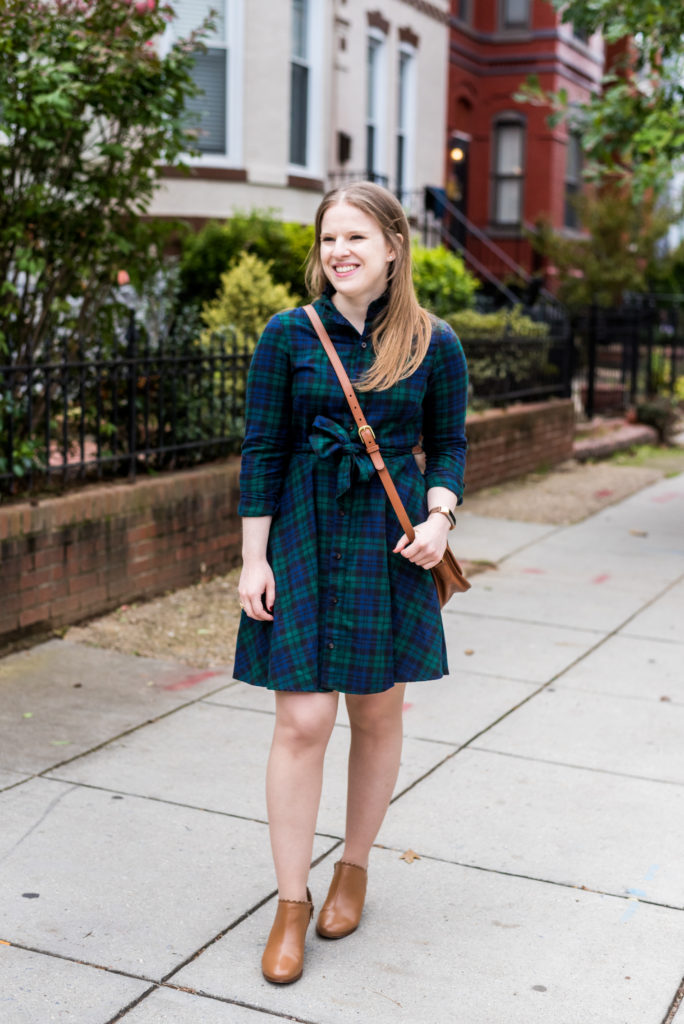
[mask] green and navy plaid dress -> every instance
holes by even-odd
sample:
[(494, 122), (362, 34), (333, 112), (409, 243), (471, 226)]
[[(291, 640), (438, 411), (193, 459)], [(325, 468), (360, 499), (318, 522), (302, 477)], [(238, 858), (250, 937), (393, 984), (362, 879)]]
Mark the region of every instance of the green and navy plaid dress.
[[(233, 675), (239, 680), (276, 690), (368, 694), (383, 691), (400, 682), (439, 678), (448, 672), (441, 613), (431, 573), (391, 551), (403, 532), (363, 445), (337, 377), (304, 311), (299, 307), (274, 316), (265, 329), (252, 359), (247, 386), (247, 427), (242, 453), (239, 514), (243, 517), (273, 515), (267, 556), (274, 573), (276, 589), (273, 623), (241, 616)], [(416, 373), (385, 391), (356, 392), (412, 523), (426, 520), (426, 489), (432, 486), (445, 486), (462, 498), (466, 444), (464, 427), (467, 399), (467, 372), (461, 344), (443, 321), (435, 321), (428, 353)], [(371, 326), (383, 300), (372, 304), (361, 336), (325, 295), (314, 304), (353, 383), (372, 363)], [(423, 478), (411, 450), (422, 435), (427, 467)]]

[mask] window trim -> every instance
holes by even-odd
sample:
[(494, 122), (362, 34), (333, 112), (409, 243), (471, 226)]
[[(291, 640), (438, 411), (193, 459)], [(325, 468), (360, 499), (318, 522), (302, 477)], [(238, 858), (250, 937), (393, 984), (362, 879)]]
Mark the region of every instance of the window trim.
[[(400, 42), (397, 54), (397, 113), (395, 139), (395, 169), (399, 171), (399, 139), (403, 136), (404, 143), (403, 154), (404, 183), (400, 182), (398, 172), (396, 176), (396, 190), (401, 202), (405, 205), (404, 193), (411, 194), (415, 181), (415, 158), (417, 95), (417, 69), (416, 65), (417, 51), (415, 46), (406, 42)], [(400, 124), (400, 115), (402, 108), (400, 97), (402, 88), (401, 69), (402, 56), (407, 58), (407, 74), (404, 116), (405, 125)]]
[[(372, 41), (377, 44), (376, 50), (377, 54), (376, 76), (377, 94), (375, 98), (376, 118), (371, 121), (367, 104), (365, 113), (364, 124), (366, 132), (365, 159), (365, 169), (367, 174), (373, 176), (373, 180), (387, 179), (387, 119), (385, 115), (388, 107), (387, 98), (387, 36), (377, 28), (369, 26), (366, 33), (366, 55), (365, 68), (367, 77), (369, 72), (368, 50)], [(368, 146), (368, 129), (371, 125), (375, 128), (374, 167), (370, 165)], [(366, 102), (369, 94), (370, 82), (366, 79)]]
[[(568, 231), (582, 231), (577, 211), (572, 205), (572, 201), (581, 195), (583, 182), (582, 175), (582, 153), (580, 132), (569, 131), (567, 136), (565, 169), (564, 176), (564, 188), (563, 227)], [(572, 178), (569, 174), (569, 169), (571, 150), (571, 146), (577, 146), (578, 162), (577, 175)], [(571, 209), (573, 211), (571, 217), (568, 216)], [(575, 223), (570, 223), (571, 218)]]
[[(322, 178), (322, 154), (321, 150), (323, 99), (322, 71), (324, 43), (323, 34), (322, 5), (319, 0), (305, 0), (307, 7), (307, 16), (306, 65), (308, 69), (307, 126), (306, 162), (302, 164), (295, 164), (290, 161), (291, 138), (288, 130), (287, 171), (289, 177)], [(291, 68), (295, 58), (290, 48), (288, 67), (291, 81)], [(292, 111), (292, 95), (289, 99), (288, 112), (290, 119)], [(290, 2), (290, 14), (292, 18), (292, 6)], [(298, 63), (302, 63), (301, 58), (297, 58)]]
[[(493, 227), (508, 230), (519, 229), (522, 225), (524, 218), (526, 171), (527, 134), (527, 122), (525, 117), (517, 112), (503, 112), (498, 114), (493, 123), (491, 152), (491, 223)], [(521, 174), (512, 174), (502, 173), (498, 171), (500, 147), (500, 130), (506, 127), (518, 127), (522, 133), (521, 152)], [(518, 219), (514, 221), (500, 221), (497, 216), (499, 204), (499, 184), (504, 181), (516, 181), (520, 183), (518, 205)]]
[[(244, 33), (244, 0), (224, 0), (226, 7), (226, 40), (217, 48), (224, 48), (228, 54), (228, 73), (226, 77), (227, 98), (226, 107), (226, 142), (227, 148), (225, 153), (202, 153), (198, 156), (186, 155), (185, 160), (190, 167), (242, 168), (243, 155), (243, 113), (242, 100)], [(168, 48), (177, 37), (172, 21), (167, 27), (162, 40), (162, 48)], [(207, 49), (215, 48), (210, 38), (206, 43)], [(209, 3), (207, 11), (212, 7)]]

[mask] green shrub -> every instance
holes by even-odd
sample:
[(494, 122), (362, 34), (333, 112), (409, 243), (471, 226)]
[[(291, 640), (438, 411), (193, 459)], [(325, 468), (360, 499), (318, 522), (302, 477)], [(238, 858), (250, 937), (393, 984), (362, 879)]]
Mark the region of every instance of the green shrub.
[(202, 342), (207, 344), (213, 334), (230, 333), (241, 343), (247, 343), (252, 350), (259, 335), (272, 315), (282, 310), (296, 305), (296, 297), (282, 284), (274, 282), (271, 273), (271, 262), (265, 263), (252, 253), (244, 252), (232, 268), (221, 275), (221, 285), (219, 293), (214, 300), (204, 305), (201, 317), (207, 329), (202, 335)]
[(444, 317), (461, 340), (485, 338), (489, 339), (510, 337), (525, 338), (547, 338), (549, 334), (549, 324), (535, 321), (521, 312), (520, 306), (512, 309), (505, 308), (492, 313), (481, 313), (474, 310), (465, 310), (448, 314)]
[(413, 279), (419, 303), (437, 316), (443, 317), (456, 310), (466, 309), (472, 306), (474, 294), (480, 283), (466, 268), (463, 260), (457, 255), (441, 246), (431, 249), (426, 248), (415, 242), (412, 248)]
[(639, 403), (636, 407), (637, 422), (654, 427), (658, 433), (659, 441), (663, 443), (670, 443), (674, 429), (679, 420), (678, 407), (675, 399), (663, 395), (659, 395)]
[(224, 223), (210, 222), (199, 232), (185, 239), (181, 259), (181, 303), (206, 303), (215, 298), (221, 283), (221, 276), (235, 264), (243, 253), (250, 253), (271, 264), (271, 277), (275, 283), (285, 285), (294, 293), (294, 303), (307, 294), (304, 279), (304, 264), (314, 238), (314, 230), (312, 226), (283, 222), (275, 218), (272, 211), (251, 211), (250, 213), (236, 212), (232, 218)]

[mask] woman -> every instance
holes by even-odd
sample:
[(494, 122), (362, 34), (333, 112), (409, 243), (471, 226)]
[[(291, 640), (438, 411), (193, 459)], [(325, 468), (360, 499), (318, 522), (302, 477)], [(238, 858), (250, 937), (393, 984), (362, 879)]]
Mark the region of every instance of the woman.
[[(315, 928), (325, 938), (342, 938), (358, 926), (363, 908), (369, 854), (389, 804), (398, 773), (402, 742), (402, 712), (405, 682), (438, 678), (448, 672), (440, 608), (429, 569), (440, 561), (463, 485), (467, 375), (462, 348), (450, 328), (418, 306), (412, 283), (409, 228), (402, 206), (387, 190), (365, 181), (327, 193), (318, 210), (306, 277), (318, 312), (348, 373), (415, 530), (413, 543), (403, 534), (358, 433), (342, 388), (303, 308), (286, 311), (270, 320), (255, 350), (248, 381), (246, 435), (242, 453), (240, 513), (243, 527), (243, 567), (239, 583), (242, 613), (234, 673), (237, 679), (275, 690), (276, 718), (266, 783), (270, 834), (279, 895), (275, 921), (262, 959), (263, 975), (271, 982), (288, 983), (302, 976), (305, 933), (314, 911), (307, 883), (322, 783), (324, 754), (335, 722), (339, 693), (344, 693), (351, 727), (345, 845)], [(422, 438), (426, 459), (425, 478), (420, 474), (412, 450)]]

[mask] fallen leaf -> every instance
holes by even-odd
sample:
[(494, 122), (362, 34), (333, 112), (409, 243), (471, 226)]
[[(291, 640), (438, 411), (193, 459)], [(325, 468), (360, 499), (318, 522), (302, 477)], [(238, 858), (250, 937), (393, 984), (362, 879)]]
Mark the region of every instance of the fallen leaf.
[(27, 718), (31, 718), (33, 717), (33, 713), (31, 712), (25, 712), (22, 717)]
[(633, 536), (638, 537), (648, 537), (648, 531), (636, 529), (632, 529), (628, 532)]
[(55, 740), (51, 741), (52, 746), (53, 745), (60, 746), (67, 745), (72, 741), (66, 740)]
[(202, 635), (207, 635), (211, 633), (211, 630), (205, 628), (201, 628), (197, 630), (197, 634)]
[(466, 656), (471, 656), (475, 653), (473, 649), (466, 649), (465, 648), (464, 653)]
[(0, 945), (4, 945), (9, 946), (12, 944), (9, 942), (4, 940), (0, 940)]
[(660, 701), (663, 702), (671, 702), (671, 698), (668, 696), (661, 696)]
[(399, 859), (401, 859), (410, 864), (417, 859), (421, 859), (419, 855), (415, 853), (411, 848), (402, 854)]

